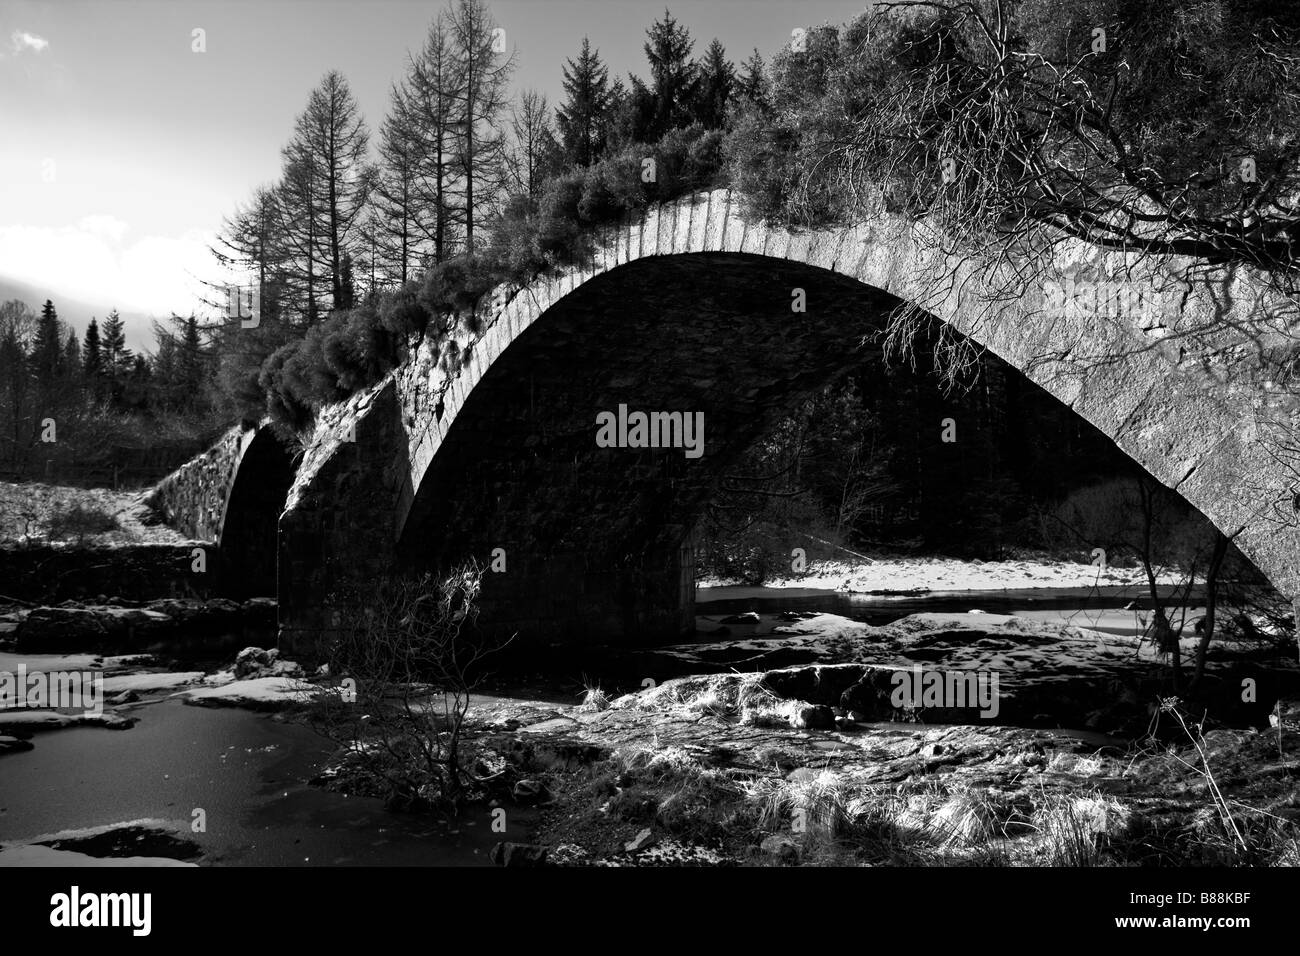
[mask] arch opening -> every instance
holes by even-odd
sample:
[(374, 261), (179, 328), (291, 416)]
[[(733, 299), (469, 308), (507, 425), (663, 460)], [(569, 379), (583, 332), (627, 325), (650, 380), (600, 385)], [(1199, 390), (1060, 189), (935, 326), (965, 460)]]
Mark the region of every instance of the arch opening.
[(277, 592), (277, 528), (295, 472), (292, 456), (268, 426), (258, 430), (241, 457), (229, 493), (219, 538), (222, 590), (229, 597), (240, 601), (255, 597), (275, 597)]
[[(399, 564), (441, 568), (467, 556), (503, 555), (505, 571), (484, 576), (484, 619), (505, 630), (557, 640), (659, 640), (694, 628), (694, 529), (724, 475), (779, 416), (879, 352), (886, 318), (899, 299), (855, 279), (796, 261), (739, 253), (705, 252), (643, 258), (592, 277), (553, 305), (506, 348), (470, 391), (427, 469), (417, 480), (412, 504), (398, 532)], [(691, 458), (685, 448), (634, 448), (634, 412), (703, 416), (703, 454)], [(615, 421), (622, 446), (600, 447), (598, 416)]]

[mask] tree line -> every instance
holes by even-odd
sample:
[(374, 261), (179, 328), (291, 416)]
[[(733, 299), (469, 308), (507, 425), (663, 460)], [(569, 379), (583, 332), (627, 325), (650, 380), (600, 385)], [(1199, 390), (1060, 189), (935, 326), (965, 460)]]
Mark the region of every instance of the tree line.
[[(553, 108), (537, 90), (507, 95), (515, 59), (483, 0), (458, 0), (435, 16), (420, 48), (411, 52), (374, 140), (343, 75), (331, 70), (311, 93), (283, 148), (279, 181), (259, 189), (227, 219), (213, 253), (255, 293), (259, 311), (256, 328), (231, 317), (219, 332), (219, 383), (234, 412), (252, 419), (268, 412), (288, 433), (302, 429), (320, 405), (344, 397), (399, 361), (408, 335), (428, 331), (432, 316), (473, 307), (486, 290), (506, 279), (524, 280), (580, 254), (583, 230), (591, 222), (675, 193), (719, 174), (721, 138), (737, 103), (760, 96), (765, 66), (756, 51), (738, 71), (715, 38), (697, 58), (690, 33), (667, 12), (649, 27), (644, 45), (650, 76), (615, 78), (587, 37), (563, 66), (564, 101)], [(647, 144), (667, 145), (656, 176), (646, 183), (641, 170)]]
[(0, 473), (13, 478), (47, 478), (63, 481), (100, 478), (124, 467), (155, 476), (201, 448), (218, 422), (219, 411), (211, 393), (213, 355), (197, 317), (172, 316), (166, 323), (154, 322), (155, 348), (151, 354), (137, 353), (127, 346), (123, 319), (112, 309), (101, 322), (92, 317), (81, 337), (59, 315), (54, 303), (47, 299), (39, 312), (17, 299), (0, 304)]

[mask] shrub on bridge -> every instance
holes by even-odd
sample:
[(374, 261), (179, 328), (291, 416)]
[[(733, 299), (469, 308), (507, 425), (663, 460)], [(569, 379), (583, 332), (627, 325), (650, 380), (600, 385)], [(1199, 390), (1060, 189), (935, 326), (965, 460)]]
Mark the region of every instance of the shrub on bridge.
[(584, 194), (586, 175), (583, 171), (571, 171), (548, 183), (539, 204), (538, 224), (534, 245), (539, 255), (549, 262), (560, 263), (576, 261), (591, 245), (585, 238), (580, 207)]
[(296, 341), (285, 344), (272, 353), (262, 365), (258, 380), (265, 397), (265, 408), (278, 432), (288, 437), (293, 437), (307, 427), (311, 420), (313, 409), (299, 398), (288, 382), (284, 367), (297, 353), (300, 344)]
[(647, 153), (655, 158), (656, 164), (654, 183), (646, 185), (649, 198), (665, 203), (685, 194), (717, 185), (724, 165), (722, 152), (723, 134), (716, 130), (705, 130), (696, 123), (687, 127), (670, 131)]
[(419, 298), (420, 303), (431, 313), (465, 313), (469, 315), (472, 328), (476, 323), (474, 312), (480, 300), (502, 280), (488, 255), (464, 255), (438, 264), (429, 270), (424, 279)]
[(392, 334), (381, 324), (377, 304), (372, 300), (355, 309), (337, 314), (326, 323), (322, 345), (323, 356), (328, 369), (334, 373), (337, 389), (352, 393), (379, 381), (392, 365)]
[(394, 363), (401, 362), (402, 356), (398, 354), (401, 344), (412, 334), (423, 336), (427, 329), (430, 317), (428, 310), (419, 302), (420, 284), (412, 281), (396, 291), (381, 296), (377, 307), (379, 324), (392, 335), (391, 344), (393, 351), (391, 358)]
[(580, 222), (589, 223), (614, 221), (633, 211), (646, 206), (646, 194), (641, 182), (641, 159), (629, 149), (624, 149), (589, 167), (583, 176), (581, 193), (576, 212)]

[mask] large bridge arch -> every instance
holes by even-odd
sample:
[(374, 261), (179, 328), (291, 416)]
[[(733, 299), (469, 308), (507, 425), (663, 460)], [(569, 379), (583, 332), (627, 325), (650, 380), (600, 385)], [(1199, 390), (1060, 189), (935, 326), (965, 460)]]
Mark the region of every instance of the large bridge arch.
[[(323, 415), (281, 523), (281, 620), (289, 630), (321, 628), (320, 606), (345, 547), (353, 570), (381, 573), (414, 557), (441, 558), (500, 545), (515, 570), (490, 583), (518, 604), (501, 612), (502, 619), (566, 634), (586, 620), (603, 632), (685, 625), (686, 556), (677, 546), (711, 475), (772, 413), (851, 366), (894, 303), (912, 301), (998, 355), (1103, 432), (1149, 473), (1203, 511), (1290, 597), (1300, 594), (1296, 529), (1271, 510), (1260, 489), (1285, 494), (1289, 479), (1254, 437), (1266, 375), (1249, 358), (1269, 343), (1269, 301), (1242, 277), (1156, 273), (1126, 280), (1167, 309), (1154, 329), (1127, 316), (1054, 309), (1039, 287), (987, 307), (999, 277), (936, 252), (911, 223), (887, 217), (846, 229), (795, 232), (745, 220), (730, 193), (716, 191), (671, 204), (603, 233), (590, 265), (501, 294), (480, 332), (464, 331), (437, 349), (430, 345), (378, 387)], [(679, 451), (595, 450), (595, 410), (614, 411), (624, 402), (634, 411), (705, 411), (705, 466), (696, 469)], [(658, 536), (636, 522), (649, 513), (661, 518)], [(806, 312), (792, 309), (796, 288), (805, 292)], [(604, 544), (592, 549), (597, 524), (604, 528)]]

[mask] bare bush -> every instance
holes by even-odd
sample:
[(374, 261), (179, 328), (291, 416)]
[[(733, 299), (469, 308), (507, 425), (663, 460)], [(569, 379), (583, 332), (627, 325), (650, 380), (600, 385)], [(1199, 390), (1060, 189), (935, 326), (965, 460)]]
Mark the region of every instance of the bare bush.
[(314, 721), (325, 734), (350, 748), (350, 758), (360, 762), (369, 773), (383, 781), (391, 804), (407, 808), (443, 804), (455, 807), (482, 781), (476, 778), (463, 751), (463, 731), (472, 693), (487, 675), (484, 662), (507, 643), (494, 640), (476, 626), (482, 569), (472, 561), (441, 577), (425, 574), (395, 579), (344, 594), (339, 606), (351, 608), (325, 655), (333, 686), (316, 699)]

